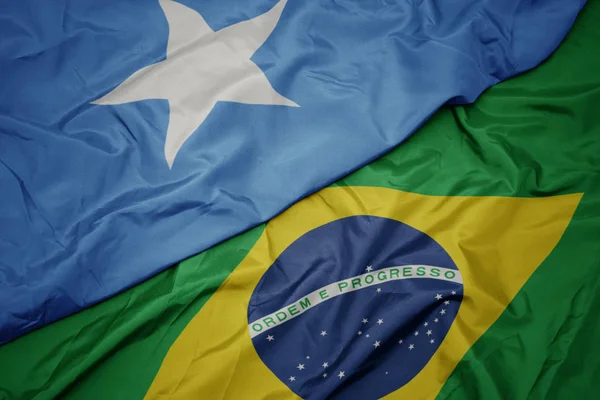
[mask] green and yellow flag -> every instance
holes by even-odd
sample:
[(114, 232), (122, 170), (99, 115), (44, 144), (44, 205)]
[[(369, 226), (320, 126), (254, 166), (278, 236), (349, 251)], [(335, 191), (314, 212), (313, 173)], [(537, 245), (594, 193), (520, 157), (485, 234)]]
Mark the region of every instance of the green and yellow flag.
[(299, 202), (273, 220), (198, 255), (113, 298), (0, 347), (0, 399), (377, 399), (550, 399), (595, 398), (600, 388), (600, 171), (600, 24), (600, 2), (590, 2), (557, 52), (538, 69), (490, 89), (473, 105), (442, 109), (405, 144), (339, 182)]

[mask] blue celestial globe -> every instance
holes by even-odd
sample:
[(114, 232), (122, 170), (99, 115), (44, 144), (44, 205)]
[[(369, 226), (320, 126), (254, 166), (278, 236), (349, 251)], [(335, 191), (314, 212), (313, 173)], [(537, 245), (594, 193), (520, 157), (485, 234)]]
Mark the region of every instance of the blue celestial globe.
[(373, 216), (355, 216), (334, 221), (306, 233), (290, 245), (265, 272), (253, 292), (248, 309), (249, 328), (256, 351), (266, 366), (297, 395), (306, 399), (377, 399), (404, 386), (421, 371), (440, 346), (458, 312), (462, 300), (463, 286), (458, 268), (445, 250), (429, 236), (399, 221)]

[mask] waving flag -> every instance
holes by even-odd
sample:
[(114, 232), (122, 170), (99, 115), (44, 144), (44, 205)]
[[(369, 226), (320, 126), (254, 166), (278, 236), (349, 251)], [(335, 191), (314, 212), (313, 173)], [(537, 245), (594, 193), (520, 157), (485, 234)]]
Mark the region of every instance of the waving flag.
[(600, 2), (590, 3), (557, 53), (535, 71), (492, 88), (473, 105), (444, 108), (411, 139), (377, 161), (299, 203), (269, 222), (212, 248), (111, 299), (0, 347), (0, 399), (89, 399), (290, 398), (357, 397), (364, 398), (457, 399), (486, 398), (593, 398), (598, 391), (598, 332), (600, 236), (600, 121), (595, 105), (600, 103), (600, 53), (595, 51), (600, 40)]
[(444, 103), (469, 103), (488, 87), (537, 65), (553, 51), (569, 29), (585, 1), (464, 0), (449, 2), (291, 0), (137, 1), (97, 0), (37, 2), (31, 0), (4, 3), (0, 19), (0, 179), (2, 205), (0, 213), (0, 343), (98, 302), (140, 282), (171, 265), (270, 218), (294, 202), (372, 160), (404, 140)]

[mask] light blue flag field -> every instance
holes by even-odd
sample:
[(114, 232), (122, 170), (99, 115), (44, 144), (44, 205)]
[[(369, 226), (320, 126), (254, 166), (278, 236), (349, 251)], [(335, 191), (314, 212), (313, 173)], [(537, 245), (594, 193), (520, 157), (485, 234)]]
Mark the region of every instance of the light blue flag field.
[(473, 102), (485, 88), (536, 66), (554, 51), (570, 28), (586, 0), (445, 0), (178, 0), (93, 0), (19, 1), (1, 0), (0, 9), (0, 344), (103, 300), (150, 277), (177, 262), (271, 218), (300, 199), (369, 162), (405, 140), (442, 105)]

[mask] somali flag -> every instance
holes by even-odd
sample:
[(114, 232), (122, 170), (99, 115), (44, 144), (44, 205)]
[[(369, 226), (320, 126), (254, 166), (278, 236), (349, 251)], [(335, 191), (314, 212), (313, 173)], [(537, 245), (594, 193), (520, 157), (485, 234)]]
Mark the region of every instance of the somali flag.
[(150, 277), (177, 262), (274, 216), (294, 202), (379, 156), (408, 137), (442, 105), (472, 102), (484, 89), (537, 65), (558, 46), (586, 1), (545, 0), (371, 1), (330, 0), (100, 1), (43, 1), (3, 1), (0, 19), (0, 344), (107, 298)]

